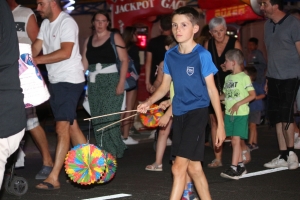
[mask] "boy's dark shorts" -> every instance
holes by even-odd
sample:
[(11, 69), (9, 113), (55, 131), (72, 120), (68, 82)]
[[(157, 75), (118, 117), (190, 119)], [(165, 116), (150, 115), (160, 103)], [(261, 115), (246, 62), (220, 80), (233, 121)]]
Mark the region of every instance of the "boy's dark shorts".
[(204, 161), (204, 156), (205, 130), (208, 120), (208, 108), (201, 108), (190, 111), (185, 114), (179, 116), (173, 115), (173, 127), (172, 148), (172, 157), (178, 156), (186, 158), (193, 161)]
[(253, 123), (259, 125), (261, 122), (261, 111), (250, 111), (249, 115), (248, 116), (248, 121), (249, 123)]
[(268, 107), (267, 109), (269, 120), (272, 126), (273, 125), (283, 122), (289, 123), (293, 123), (294, 121), (294, 104), (296, 96), (299, 86), (299, 82), (298, 78), (281, 80), (267, 77), (268, 81)]
[(74, 120), (77, 116), (76, 112), (78, 101), (83, 91), (84, 86), (84, 82), (82, 83), (76, 84), (65, 82), (61, 82), (59, 83), (51, 84), (50, 82), (49, 86), (50, 98), (49, 100), (50, 104), (55, 120), (56, 121), (69, 121), (72, 126)]

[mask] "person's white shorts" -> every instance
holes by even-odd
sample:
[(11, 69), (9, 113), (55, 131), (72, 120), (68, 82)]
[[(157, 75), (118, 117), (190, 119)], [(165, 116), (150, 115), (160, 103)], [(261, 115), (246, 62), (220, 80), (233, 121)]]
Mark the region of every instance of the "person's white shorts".
[(39, 127), (39, 121), (37, 117), (33, 117), (35, 118), (28, 118), (27, 121), (26, 131), (29, 131), (37, 127), (38, 125)]
[(38, 126), (39, 126), (39, 121), (36, 113), (36, 109), (35, 107), (32, 107), (24, 109), (26, 110), (26, 114), (27, 122), (26, 131), (29, 131), (33, 129)]
[(11, 155), (18, 149), (20, 142), (24, 135), (25, 131), (25, 129), (23, 129), (23, 130), (7, 138), (0, 138), (0, 189), (1, 189), (3, 178), (5, 170), (5, 166), (7, 162), (7, 158)]

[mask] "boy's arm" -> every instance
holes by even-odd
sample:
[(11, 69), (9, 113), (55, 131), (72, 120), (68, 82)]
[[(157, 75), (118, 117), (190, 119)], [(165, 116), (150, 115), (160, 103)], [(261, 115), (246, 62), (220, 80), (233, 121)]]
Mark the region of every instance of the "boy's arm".
[(150, 92), (150, 89), (152, 85), (151, 86), (150, 79), (151, 68), (152, 58), (152, 53), (148, 51), (147, 51), (146, 55), (145, 68), (145, 82), (147, 91)]
[(172, 116), (172, 105), (170, 105), (170, 106), (165, 113), (160, 119), (159, 121), (159, 125), (160, 127), (164, 127), (167, 126), (168, 122), (169, 124), (170, 119)]
[(155, 87), (150, 89), (152, 90), (149, 92), (153, 92), (151, 93), (155, 92), (155, 90), (159, 87), (162, 82), (163, 76), (164, 72), (163, 74), (163, 68), (162, 70), (163, 66), (163, 62), (161, 62), (157, 68), (157, 75), (152, 87)]
[(220, 147), (225, 139), (226, 135), (225, 136), (224, 123), (223, 116), (221, 108), (219, 94), (217, 89), (215, 85), (213, 74), (208, 75), (210, 76), (205, 77), (205, 79), (209, 96), (213, 107), (216, 115), (218, 127), (217, 128), (216, 142), (215, 146), (217, 147)]
[(152, 96), (146, 101), (138, 106), (137, 109), (137, 111), (142, 113), (146, 113), (150, 106), (151, 105), (166, 95), (170, 88), (171, 81), (172, 79), (170, 75), (168, 74), (164, 74), (162, 83)]
[(247, 92), (250, 94), (245, 98), (240, 101), (235, 103), (229, 110), (229, 111), (232, 116), (235, 112), (236, 114), (240, 106), (249, 102), (255, 99), (256, 95), (255, 90), (252, 90)]
[(225, 98), (225, 94), (221, 94), (220, 96), (220, 100), (223, 101)]
[(163, 109), (164, 110), (166, 110), (170, 105), (171, 107), (171, 101), (169, 98), (168, 100), (162, 101), (159, 105), (159, 107)]
[(257, 95), (254, 100), (260, 100), (265, 98), (267, 96), (264, 94), (259, 94), (261, 95)]

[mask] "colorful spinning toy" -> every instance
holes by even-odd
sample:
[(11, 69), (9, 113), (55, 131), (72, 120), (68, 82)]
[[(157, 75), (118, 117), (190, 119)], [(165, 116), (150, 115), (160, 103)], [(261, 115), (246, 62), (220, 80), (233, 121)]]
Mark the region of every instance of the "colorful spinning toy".
[(84, 185), (89, 185), (93, 183), (97, 182), (104, 173), (106, 168), (106, 156), (104, 152), (94, 145), (90, 144), (82, 144), (76, 146), (69, 151), (65, 159), (65, 170), (71, 180), (79, 184)]
[(149, 110), (145, 113), (140, 113), (140, 118), (143, 125), (149, 127), (154, 128), (158, 126), (159, 122), (159, 120), (164, 114), (163, 110), (158, 107), (158, 105), (154, 104), (152, 105), (151, 105)]

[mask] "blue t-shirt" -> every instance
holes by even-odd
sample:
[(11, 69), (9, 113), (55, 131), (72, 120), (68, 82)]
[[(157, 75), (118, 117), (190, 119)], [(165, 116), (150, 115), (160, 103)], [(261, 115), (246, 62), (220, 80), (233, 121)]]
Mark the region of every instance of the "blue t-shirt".
[(175, 95), (172, 102), (173, 114), (176, 115), (182, 115), (192, 110), (209, 106), (210, 101), (206, 85), (205, 78), (211, 74), (215, 74), (218, 70), (212, 61), (211, 54), (205, 49), (201, 46), (197, 44), (194, 48), (192, 52), (187, 54), (181, 54), (178, 50), (178, 45), (172, 48), (166, 52), (164, 62), (164, 73), (170, 75), (174, 84), (174, 89)]
[[(262, 111), (264, 109), (264, 105), (262, 99), (258, 100), (254, 100), (249, 103), (250, 111), (250, 112), (253, 111)], [(252, 84), (255, 90), (257, 96), (263, 94), (265, 94), (263, 86), (263, 84), (257, 82), (253, 82)]]

